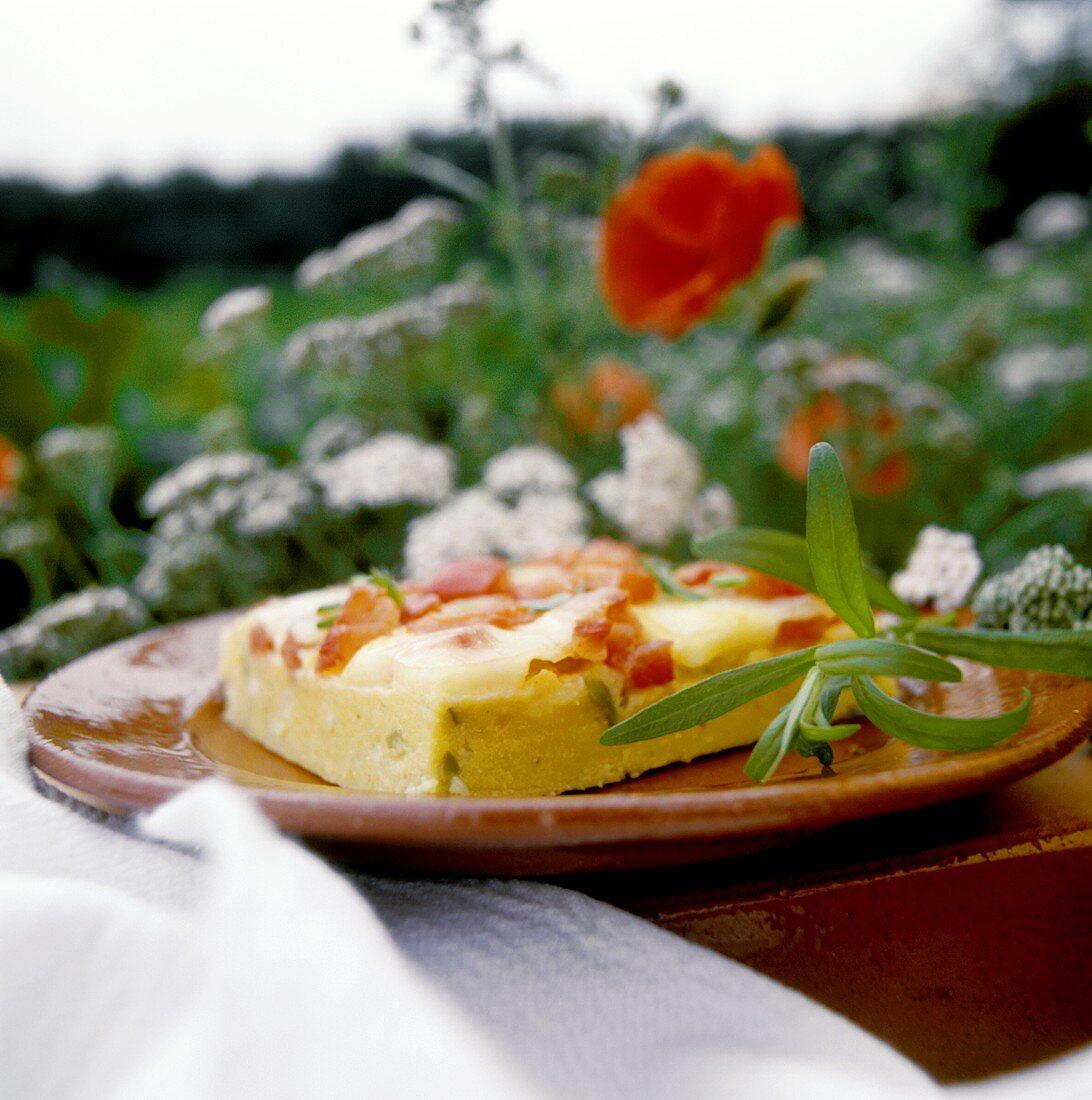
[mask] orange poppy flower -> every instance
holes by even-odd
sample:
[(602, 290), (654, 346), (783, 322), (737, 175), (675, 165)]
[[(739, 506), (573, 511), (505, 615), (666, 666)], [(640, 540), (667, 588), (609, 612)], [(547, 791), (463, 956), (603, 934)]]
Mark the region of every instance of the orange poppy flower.
[[(813, 402), (797, 410), (784, 425), (777, 446), (777, 458), (780, 466), (790, 477), (806, 483), (810, 452), (815, 443), (843, 433), (866, 432), (881, 440), (892, 440), (901, 428), (902, 420), (898, 413), (890, 409), (880, 409), (864, 421), (851, 410), (839, 395), (822, 392)], [(862, 494), (882, 499), (896, 496), (906, 488), (914, 474), (909, 455), (904, 450), (893, 450), (871, 468), (864, 468), (859, 447), (838, 448), (850, 484)]]
[(18, 450), (4, 437), (0, 436), (0, 500), (11, 497), (14, 493), (21, 462)]
[(621, 427), (638, 419), (645, 413), (658, 411), (655, 389), (646, 375), (628, 363), (614, 358), (602, 358), (594, 364), (586, 383), (558, 383), (553, 389), (551, 397), (554, 405), (573, 429), (578, 432), (612, 434)]
[(616, 194), (603, 215), (599, 274), (603, 296), (617, 320), (628, 329), (656, 332), (667, 338), (678, 338), (710, 315), (732, 286), (750, 277), (760, 265), (776, 227), (801, 220), (802, 205), (794, 170), (779, 148), (762, 145), (746, 163), (740, 163), (727, 151), (695, 148), (649, 158), (638, 174)]

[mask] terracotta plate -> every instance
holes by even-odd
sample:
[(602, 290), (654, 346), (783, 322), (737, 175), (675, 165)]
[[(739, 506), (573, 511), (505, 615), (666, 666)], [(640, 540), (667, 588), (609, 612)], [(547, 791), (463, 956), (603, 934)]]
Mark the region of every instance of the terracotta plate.
[(43, 780), (86, 803), (118, 813), (154, 806), (201, 777), (217, 774), (248, 788), (271, 819), (285, 830), (344, 853), (367, 865), (451, 873), (546, 875), (696, 862), (756, 850), (793, 835), (844, 822), (965, 796), (1044, 767), (1078, 745), (1092, 722), (1092, 682), (966, 665), (964, 683), (930, 688), (919, 705), (939, 712), (966, 715), (993, 713), (1015, 705), (1025, 684), (1035, 692), (1032, 718), (1020, 735), (992, 750), (960, 755), (917, 750), (867, 727), (852, 739), (837, 743), (834, 769), (825, 775), (815, 760), (789, 759), (775, 781), (758, 788), (742, 774), (748, 750), (737, 750), (653, 773), (588, 794), (508, 799), (440, 798), (369, 794), (336, 788), (265, 750), (223, 722), (216, 669), (219, 631), (230, 617), (217, 616), (159, 630), (92, 653), (43, 681), (26, 702), (33, 729), (30, 758)]

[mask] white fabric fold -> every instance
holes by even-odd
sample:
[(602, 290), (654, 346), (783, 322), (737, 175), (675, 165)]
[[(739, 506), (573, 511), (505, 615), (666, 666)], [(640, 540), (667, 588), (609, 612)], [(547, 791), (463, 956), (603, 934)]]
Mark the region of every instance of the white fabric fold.
[[(25, 764), (25, 727), (13, 697), (0, 683), (0, 1095), (28, 1100), (64, 1098), (433, 1097), (733, 1097), (929, 1097), (943, 1092), (918, 1068), (841, 1017), (756, 973), (571, 890), (518, 881), (431, 881), (350, 875), (275, 832), (243, 793), (217, 780), (204, 781), (133, 825), (100, 819), (35, 789)], [(1005, 1100), (1044, 1094), (1063, 1098), (1089, 1095), (1092, 1061), (1081, 1056), (971, 1091)]]

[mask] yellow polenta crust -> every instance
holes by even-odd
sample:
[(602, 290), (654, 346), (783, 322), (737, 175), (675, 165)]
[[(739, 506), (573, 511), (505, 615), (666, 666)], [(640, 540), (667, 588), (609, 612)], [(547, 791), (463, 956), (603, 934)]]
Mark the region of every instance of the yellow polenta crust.
[[(674, 683), (623, 695), (620, 674), (602, 665), (567, 675), (539, 665), (563, 658), (575, 622), (594, 593), (578, 596), (526, 626), (503, 631), (492, 628), (485, 651), (464, 652), (452, 643), (449, 631), (414, 636), (401, 629), (364, 647), (340, 674), (316, 675), (313, 652), (295, 673), (285, 667), (278, 650), (289, 628), (301, 642), (316, 634), (317, 608), (345, 596), (343, 588), (266, 602), (237, 619), (224, 633), (220, 657), (228, 720), (266, 747), (337, 785), (357, 790), (422, 794), (541, 795), (596, 787), (661, 766), (752, 742), (797, 688), (793, 684), (704, 725), (657, 739), (617, 748), (598, 743), (610, 720), (602, 690), (589, 691), (587, 679), (599, 680), (609, 690), (619, 717), (634, 713), (659, 698), (714, 673), (769, 657), (779, 623), (825, 611), (825, 605), (810, 595), (763, 602), (732, 597), (690, 603), (665, 597), (634, 608), (652, 637), (673, 637), (677, 674)], [(275, 640), (274, 652), (253, 654), (249, 642), (252, 628), (259, 624)]]

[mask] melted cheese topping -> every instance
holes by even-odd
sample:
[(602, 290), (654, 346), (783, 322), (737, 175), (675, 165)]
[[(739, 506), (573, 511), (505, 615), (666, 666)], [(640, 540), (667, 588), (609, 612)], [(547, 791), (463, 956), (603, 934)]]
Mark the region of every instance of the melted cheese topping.
[(769, 600), (732, 596), (695, 601), (673, 598), (663, 598), (647, 603), (632, 605), (632, 611), (650, 637), (668, 639), (673, 643), (672, 654), (677, 664), (696, 670), (733, 654), (742, 657), (753, 650), (772, 646), (781, 623), (806, 619), (829, 612), (826, 603), (810, 594)]
[[(527, 623), (508, 629), (480, 623), (419, 634), (401, 627), (362, 646), (338, 676), (353, 685), (383, 687), (406, 686), (443, 694), (475, 694), (510, 690), (524, 683), (531, 661), (558, 662), (571, 654), (574, 628), (580, 620), (596, 614), (604, 603), (601, 589), (577, 595)], [(649, 637), (672, 641), (672, 655), (679, 666), (696, 670), (712, 664), (746, 660), (755, 651), (771, 647), (782, 623), (826, 613), (828, 607), (815, 596), (806, 595), (769, 600), (730, 596), (694, 601), (665, 597), (630, 607)], [(245, 629), (237, 634), (240, 644), (252, 626), (262, 625), (278, 652), (290, 632), (301, 645), (302, 675), (315, 676), (316, 650), (326, 632), (317, 625), (323, 616), (318, 609), (342, 602), (348, 594), (348, 586), (338, 586), (265, 602), (245, 615)], [(473, 605), (473, 599), (458, 602)]]

